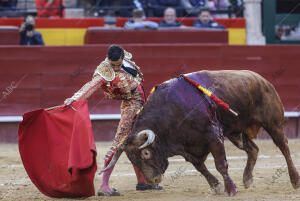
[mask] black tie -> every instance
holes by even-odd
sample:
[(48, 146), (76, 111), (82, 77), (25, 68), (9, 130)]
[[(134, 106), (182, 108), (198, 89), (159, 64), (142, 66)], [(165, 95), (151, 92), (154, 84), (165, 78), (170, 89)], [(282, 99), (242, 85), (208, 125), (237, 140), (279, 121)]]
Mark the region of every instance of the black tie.
[(126, 72), (130, 74), (134, 77), (138, 76), (137, 75), (137, 70), (133, 69), (129, 67), (125, 67), (123, 64), (122, 67)]

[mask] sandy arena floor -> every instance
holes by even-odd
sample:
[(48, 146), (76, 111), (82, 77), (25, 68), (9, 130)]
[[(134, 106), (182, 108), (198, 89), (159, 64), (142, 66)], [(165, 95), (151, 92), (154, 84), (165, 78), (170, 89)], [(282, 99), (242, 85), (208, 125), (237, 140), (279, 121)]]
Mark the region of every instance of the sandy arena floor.
[[(296, 190), (293, 189), (289, 180), (285, 161), (278, 149), (271, 140), (261, 140), (256, 142), (260, 149), (258, 160), (254, 170), (254, 184), (248, 189), (244, 189), (242, 182), (243, 169), (246, 163), (246, 154), (233, 146), (230, 142), (226, 142), (226, 150), (230, 168), (229, 173), (237, 186), (239, 193), (234, 197), (229, 197), (225, 195), (214, 195), (210, 190), (208, 184), (202, 175), (195, 171), (192, 165), (186, 162), (180, 157), (176, 157), (170, 158), (170, 164), (162, 183), (164, 190), (160, 191), (156, 191), (138, 192), (135, 190), (136, 180), (133, 169), (129, 161), (123, 153), (113, 173), (111, 180), (111, 186), (119, 190), (123, 194), (119, 197), (92, 197), (84, 199), (86, 200), (105, 200), (109, 201), (116, 200), (154, 200), (170, 200), (174, 201), (191, 200), (226, 200), (261, 201), (265, 200), (280, 201), (289, 201), (300, 200), (300, 189)], [(57, 200), (61, 201), (78, 199), (57, 199), (49, 198), (40, 193), (36, 187), (32, 184), (23, 167), (19, 154), (17, 144), (0, 144), (0, 200), (14, 201), (21, 200), (28, 200), (32, 201), (37, 200)], [(290, 140), (289, 144), (293, 159), (299, 173), (300, 171), (300, 140)], [(110, 143), (97, 143), (98, 155), (98, 168), (103, 166), (103, 161), (99, 156), (103, 156)], [(215, 169), (211, 154), (205, 164), (218, 179), (223, 182), (221, 175)], [(97, 191), (101, 178), (97, 174), (95, 180), (95, 187)]]

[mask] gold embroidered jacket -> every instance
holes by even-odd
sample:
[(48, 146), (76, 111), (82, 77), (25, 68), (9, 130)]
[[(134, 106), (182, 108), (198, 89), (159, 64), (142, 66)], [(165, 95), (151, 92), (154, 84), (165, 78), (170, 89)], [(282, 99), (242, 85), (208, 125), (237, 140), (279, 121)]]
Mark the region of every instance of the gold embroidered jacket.
[(139, 99), (143, 98), (140, 93), (142, 89), (140, 85), (142, 81), (142, 75), (138, 66), (134, 62), (130, 60), (132, 56), (131, 54), (125, 51), (125, 56), (123, 61), (123, 65), (135, 69), (138, 73), (136, 77), (133, 77), (132, 75), (121, 69), (119, 72), (115, 72), (109, 63), (107, 58), (102, 62), (100, 64), (96, 69), (93, 76), (92, 80), (87, 83), (77, 92), (72, 96), (72, 99), (77, 100), (87, 99), (90, 96), (98, 89), (101, 88), (104, 92), (106, 96), (113, 99), (126, 100), (135, 99)]

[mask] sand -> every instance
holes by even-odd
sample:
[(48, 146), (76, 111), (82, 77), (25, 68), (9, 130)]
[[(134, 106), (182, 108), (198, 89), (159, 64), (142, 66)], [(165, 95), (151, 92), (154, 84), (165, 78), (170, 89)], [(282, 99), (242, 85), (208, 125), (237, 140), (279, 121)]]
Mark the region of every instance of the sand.
[[(229, 200), (258, 201), (268, 200), (279, 201), (285, 201), (300, 200), (300, 189), (294, 190), (290, 182), (286, 167), (286, 163), (279, 149), (275, 146), (271, 140), (257, 140), (256, 142), (260, 150), (258, 160), (254, 170), (254, 180), (253, 185), (248, 189), (244, 189), (242, 181), (243, 169), (246, 164), (246, 154), (235, 147), (228, 141), (225, 142), (229, 166), (229, 173), (238, 188), (238, 192), (236, 196), (230, 197), (224, 194), (218, 195), (213, 194), (210, 189), (208, 184), (203, 176), (193, 168), (191, 164), (186, 162), (179, 156), (170, 158), (170, 163), (161, 185), (165, 188), (160, 191), (147, 191), (141, 192), (135, 190), (136, 180), (133, 169), (129, 161), (124, 154), (120, 158), (111, 178), (111, 186), (119, 190), (121, 197), (103, 197), (93, 196), (84, 200), (104, 200), (110, 201), (114, 200), (149, 200), (153, 201), (160, 200), (184, 201), (189, 200)], [(22, 164), (19, 154), (17, 144), (0, 144), (0, 200), (14, 201), (21, 200), (28, 200), (32, 201), (37, 200), (57, 200), (61, 201), (70, 200), (82, 200), (84, 199), (57, 199), (44, 196), (31, 182)], [(300, 139), (289, 140), (289, 144), (294, 163), (299, 173), (300, 171)], [(98, 168), (103, 166), (103, 162), (102, 158), (110, 143), (97, 143), (98, 155), (97, 160), (98, 164)], [(223, 180), (221, 176), (215, 169), (214, 163), (210, 154), (206, 164), (211, 171), (223, 184)], [(95, 180), (95, 190), (97, 190), (100, 184), (101, 178), (97, 173)]]

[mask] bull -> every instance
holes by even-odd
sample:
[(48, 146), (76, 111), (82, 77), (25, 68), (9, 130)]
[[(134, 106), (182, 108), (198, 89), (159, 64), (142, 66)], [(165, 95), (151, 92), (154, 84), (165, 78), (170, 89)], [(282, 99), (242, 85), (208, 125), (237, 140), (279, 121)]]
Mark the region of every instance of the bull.
[(246, 189), (254, 182), (252, 173), (257, 159), (259, 149), (252, 139), (256, 138), (261, 127), (265, 129), (285, 157), (292, 186), (296, 189), (300, 187), (300, 178), (291, 158), (287, 139), (284, 134), (284, 109), (280, 98), (272, 84), (255, 72), (243, 70), (244, 71), (225, 70), (227, 71), (202, 71), (186, 74), (187, 77), (207, 88), (211, 88), (215, 95), (231, 106), (239, 115), (235, 116), (224, 109), (215, 105), (207, 96), (201, 93), (181, 76), (167, 81), (159, 85), (137, 116), (130, 136), (126, 141), (117, 151), (107, 169), (114, 165), (121, 153), (125, 150), (129, 160), (141, 170), (149, 183), (155, 185), (161, 182), (162, 177), (168, 166), (168, 158), (177, 155), (181, 155), (199, 171), (203, 174), (211, 188), (217, 193), (221, 193), (221, 183), (208, 170), (204, 163), (209, 153), (213, 156), (217, 171), (223, 176), (225, 191), (229, 196), (237, 193), (236, 187), (228, 173), (228, 166), (223, 143), (225, 135), (236, 147), (247, 152), (247, 162), (243, 175), (243, 184)]

